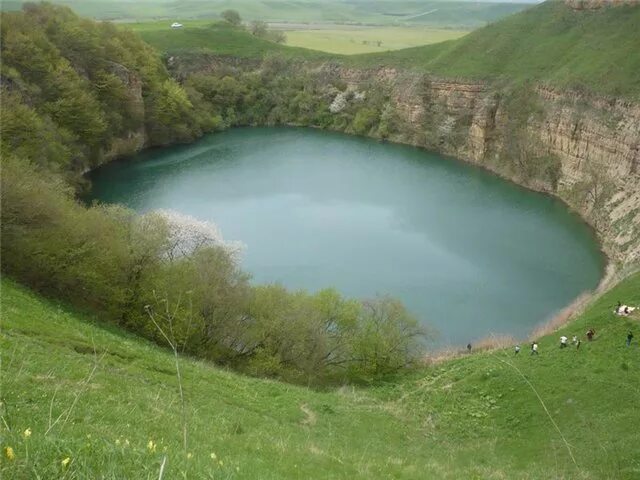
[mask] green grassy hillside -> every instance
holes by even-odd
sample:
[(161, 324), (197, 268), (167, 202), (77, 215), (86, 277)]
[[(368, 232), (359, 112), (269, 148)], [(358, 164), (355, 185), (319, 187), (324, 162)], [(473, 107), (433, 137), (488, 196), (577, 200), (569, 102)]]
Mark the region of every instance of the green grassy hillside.
[[(188, 360), (182, 362), (188, 431), (188, 451), (182, 450), (181, 411), (173, 358), (169, 352), (115, 329), (102, 326), (66, 308), (42, 299), (6, 279), (2, 281), (2, 458), (0, 467), (3, 478), (158, 478), (165, 455), (164, 478), (531, 478), (630, 479), (640, 477), (637, 404), (640, 394), (640, 316), (622, 320), (610, 312), (617, 300), (640, 305), (640, 275), (636, 274), (605, 295), (562, 332), (571, 337), (594, 327), (598, 334), (593, 342), (584, 342), (580, 350), (558, 348), (559, 332), (541, 340), (539, 357), (530, 357), (526, 344), (518, 357), (511, 351), (479, 353), (425, 369), (397, 383), (364, 389), (348, 387), (323, 392), (233, 374), (206, 363)], [(625, 335), (633, 327), (637, 338), (630, 348), (625, 347)]]
[(532, 81), (541, 80), (558, 86), (584, 87), (601, 93), (639, 97), (640, 93), (640, 6), (628, 6), (589, 11), (574, 11), (558, 1), (548, 1), (542, 4), (473, 32), (461, 39), (430, 46), (401, 50), (385, 54), (373, 54), (351, 57), (354, 64), (363, 66), (390, 65), (425, 70), (439, 75), (486, 79), (503, 78)]
[(276, 54), (289, 57), (304, 58), (312, 60), (327, 60), (335, 57), (335, 55), (302, 48), (290, 47), (271, 42), (254, 36), (244, 29), (233, 27), (226, 22), (185, 21), (182, 29), (170, 29), (170, 23), (164, 21), (158, 22), (149, 22), (127, 25), (121, 28), (134, 30), (149, 44), (161, 52), (170, 52), (182, 50), (200, 50), (207, 51), (222, 55), (229, 55), (237, 57), (261, 58), (268, 54)]

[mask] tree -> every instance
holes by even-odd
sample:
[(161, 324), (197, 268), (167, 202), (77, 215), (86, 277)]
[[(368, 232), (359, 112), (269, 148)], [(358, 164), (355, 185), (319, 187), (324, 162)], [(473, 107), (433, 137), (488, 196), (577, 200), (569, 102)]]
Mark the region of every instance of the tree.
[(351, 341), (351, 376), (371, 379), (394, 373), (415, 363), (422, 351), (421, 340), (426, 334), (425, 330), (420, 326), (416, 318), (411, 315), (399, 301), (387, 296), (383, 296), (362, 302), (362, 308), (356, 329)]
[(276, 43), (282, 44), (286, 43), (287, 38), (285, 33), (281, 31), (271, 31), (270, 33), (269, 31), (268, 39)]
[(165, 210), (161, 209), (153, 212), (167, 222), (168, 234), (167, 257), (172, 260), (182, 257), (186, 257), (191, 256), (200, 249), (213, 246), (220, 247), (234, 259), (238, 258), (244, 248), (243, 244), (239, 242), (229, 242), (224, 240), (219, 229), (214, 223), (200, 220), (188, 215), (171, 210)]
[(268, 28), (267, 24), (263, 21), (253, 21), (250, 26), (250, 30), (251, 34), (257, 37), (263, 38), (266, 37), (266, 36), (268, 32)]
[(222, 12), (221, 15), (222, 18), (229, 23), (234, 26), (238, 26), (241, 24), (242, 20), (240, 15), (237, 10), (229, 9)]

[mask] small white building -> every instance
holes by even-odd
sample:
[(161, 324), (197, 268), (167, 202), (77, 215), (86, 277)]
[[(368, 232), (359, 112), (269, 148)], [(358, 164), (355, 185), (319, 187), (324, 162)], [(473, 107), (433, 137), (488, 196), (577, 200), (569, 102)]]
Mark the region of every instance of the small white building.
[(171, 28), (181, 28), (184, 26), (181, 23), (175, 22), (171, 24)]

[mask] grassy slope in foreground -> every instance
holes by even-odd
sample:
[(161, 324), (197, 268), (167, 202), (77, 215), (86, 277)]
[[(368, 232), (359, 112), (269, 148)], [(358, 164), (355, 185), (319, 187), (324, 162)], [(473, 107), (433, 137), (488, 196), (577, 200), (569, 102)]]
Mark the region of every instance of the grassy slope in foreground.
[(475, 31), (461, 39), (430, 46), (418, 47), (382, 54), (368, 54), (350, 58), (350, 62), (357, 66), (387, 65), (424, 70), (441, 76), (484, 79), (507, 78), (513, 80), (540, 80), (559, 87), (585, 87), (599, 93), (640, 98), (640, 6), (626, 6), (590, 11), (574, 11), (558, 1), (549, 1)]
[[(47, 478), (157, 478), (163, 456), (167, 455), (165, 478), (223, 478), (583, 478), (639, 478), (640, 460), (638, 454), (640, 355), (637, 339), (630, 349), (625, 346), (625, 334), (632, 327), (640, 340), (639, 315), (632, 319), (616, 318), (609, 309), (618, 299), (640, 305), (640, 274), (634, 275), (605, 295), (562, 332), (570, 336), (592, 327), (599, 332), (595, 341), (583, 344), (581, 349), (558, 349), (559, 332), (541, 340), (539, 357), (531, 357), (526, 346), (517, 358), (511, 350), (476, 354), (426, 369), (398, 383), (362, 389), (346, 388), (323, 392), (236, 375), (202, 362), (183, 360), (190, 458), (182, 451), (179, 400), (172, 354), (123, 332), (95, 324), (70, 310), (42, 299), (7, 280), (2, 281), (3, 334), (2, 339), (2, 447), (12, 446), (16, 457), (10, 462), (3, 453), (0, 474), (9, 479)], [(532, 387), (536, 389), (575, 457), (574, 465), (565, 443), (544, 410)], [(28, 439), (22, 435), (27, 427), (33, 432)], [(69, 456), (70, 462), (65, 468), (61, 462)]]

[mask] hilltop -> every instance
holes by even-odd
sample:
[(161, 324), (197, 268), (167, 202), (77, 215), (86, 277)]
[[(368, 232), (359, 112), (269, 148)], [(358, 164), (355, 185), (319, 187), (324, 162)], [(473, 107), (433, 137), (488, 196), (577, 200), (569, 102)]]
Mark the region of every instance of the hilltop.
[(640, 34), (640, 6), (627, 5), (593, 10), (576, 10), (562, 2), (548, 1), (477, 30), (458, 40), (382, 54), (364, 55), (352, 60), (357, 65), (382, 65), (423, 70), (438, 75), (482, 79), (505, 79), (521, 81), (542, 81), (558, 87), (582, 88), (605, 94), (627, 96), (637, 98), (640, 93)]
[[(3, 447), (12, 446), (16, 459), (1, 461), (4, 478), (25, 479), (37, 474), (39, 478), (156, 478), (166, 454), (165, 479), (186, 475), (192, 478), (536, 478), (637, 478), (640, 473), (636, 433), (640, 425), (637, 409), (640, 357), (638, 340), (628, 349), (624, 342), (629, 328), (640, 338), (639, 317), (619, 318), (610, 313), (617, 300), (640, 305), (640, 275), (635, 274), (607, 293), (565, 328), (540, 340), (540, 357), (530, 357), (526, 344), (516, 357), (511, 349), (477, 353), (424, 369), (394, 384), (378, 384), (366, 389), (349, 387), (320, 391), (241, 376), (200, 361), (182, 359), (188, 433), (188, 453), (183, 452), (178, 388), (172, 353), (117, 329), (94, 323), (93, 319), (40, 297), (6, 279), (2, 280), (3, 351), (2, 399)], [(597, 330), (596, 340), (562, 350), (558, 348), (559, 335), (583, 335), (588, 327)], [(66, 469), (60, 462), (67, 457), (71, 459)], [(29, 439), (22, 436), (26, 429), (32, 430)]]

